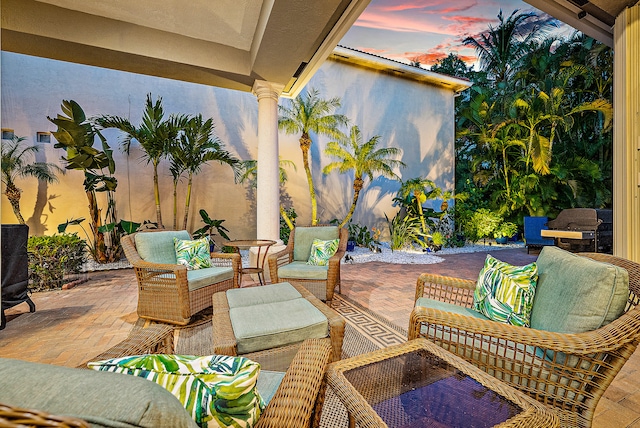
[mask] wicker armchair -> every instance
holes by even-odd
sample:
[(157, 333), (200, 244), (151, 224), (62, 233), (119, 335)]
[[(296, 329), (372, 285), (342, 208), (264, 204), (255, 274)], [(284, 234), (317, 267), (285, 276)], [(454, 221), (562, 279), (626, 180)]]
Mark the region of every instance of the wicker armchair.
[[(295, 356), (276, 392), (255, 426), (256, 428), (303, 427), (315, 426), (319, 424), (326, 386), (323, 382), (326, 367), (330, 361), (332, 348), (329, 339), (311, 339), (304, 342)], [(100, 360), (147, 353), (171, 353), (173, 348), (173, 327), (167, 325), (155, 324), (147, 328), (134, 327), (129, 337), (119, 344), (92, 359)], [(40, 427), (77, 428), (90, 426), (81, 420), (73, 418), (56, 416), (40, 411), (18, 408), (0, 403), (0, 427)], [(82, 364), (81, 368), (86, 368), (86, 364)]]
[[(556, 333), (505, 324), (424, 307), (416, 306), (411, 314), (409, 326), (409, 339), (425, 337), (442, 347), (460, 356), (486, 372), (535, 398), (554, 410), (560, 418), (562, 426), (573, 427), (590, 427), (597, 403), (616, 375), (635, 350), (640, 340), (640, 264), (605, 254), (583, 253), (579, 255), (623, 267), (628, 271), (630, 293), (624, 314), (612, 322), (594, 331), (575, 334)], [(423, 297), (467, 307), (472, 305), (476, 281), (424, 274), (417, 279), (416, 298)]]
[(221, 280), (215, 280), (211, 284), (192, 289), (189, 285), (188, 272), (185, 266), (177, 264), (169, 264), (155, 263), (143, 260), (138, 251), (135, 237), (140, 233), (160, 233), (149, 231), (123, 236), (121, 242), (127, 259), (134, 266), (139, 288), (137, 314), (142, 318), (179, 325), (184, 325), (188, 324), (192, 316), (202, 310), (211, 306), (213, 293), (238, 287), (241, 259), (239, 254), (212, 253), (211, 258), (215, 267), (231, 267), (233, 271), (233, 277)]
[[(348, 231), (344, 228), (339, 228), (335, 226), (317, 225), (319, 226), (295, 227), (291, 232), (287, 247), (279, 252), (269, 255), (268, 260), (271, 282), (275, 283), (283, 281), (304, 286), (319, 299), (331, 304), (336, 286), (340, 290), (340, 266), (341, 260), (345, 253), (348, 236)], [(309, 256), (311, 244), (307, 239), (298, 239), (306, 248), (295, 247), (297, 230), (302, 237), (304, 231), (305, 235), (313, 234), (316, 227), (319, 239), (331, 239), (328, 233), (335, 238), (339, 238), (339, 246), (337, 251), (329, 260), (328, 266), (307, 266), (310, 276), (306, 277), (298, 273), (284, 274), (280, 269), (285, 266), (288, 268), (293, 265), (297, 264), (304, 267)]]

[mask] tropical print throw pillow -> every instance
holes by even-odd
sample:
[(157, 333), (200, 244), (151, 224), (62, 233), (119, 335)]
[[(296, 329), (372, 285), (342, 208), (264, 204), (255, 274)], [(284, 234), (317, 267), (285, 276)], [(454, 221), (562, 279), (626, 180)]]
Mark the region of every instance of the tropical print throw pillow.
[(209, 241), (207, 237), (196, 240), (182, 240), (174, 237), (174, 243), (176, 254), (177, 263), (186, 266), (188, 270), (194, 270), (211, 267), (212, 265), (209, 250)]
[(538, 277), (537, 266), (536, 262), (523, 266), (514, 266), (496, 259), (488, 254), (484, 266), (479, 275), (474, 295), (473, 309), (493, 320), (519, 326), (529, 327), (532, 306)]
[(330, 240), (326, 240), (314, 239), (312, 245), (310, 255), (307, 264), (312, 265), (321, 266), (325, 266), (328, 264), (328, 260), (337, 252), (339, 244), (339, 239)]
[(98, 371), (107, 371), (132, 375), (144, 378), (159, 384), (179, 399), (198, 426), (207, 428), (214, 427), (236, 427), (240, 428), (251, 427), (256, 423), (264, 407), (264, 403), (257, 391), (256, 384), (260, 370), (259, 364), (243, 357), (234, 357), (218, 355), (200, 357), (162, 354), (150, 354), (152, 355), (131, 356), (87, 363), (89, 367)]

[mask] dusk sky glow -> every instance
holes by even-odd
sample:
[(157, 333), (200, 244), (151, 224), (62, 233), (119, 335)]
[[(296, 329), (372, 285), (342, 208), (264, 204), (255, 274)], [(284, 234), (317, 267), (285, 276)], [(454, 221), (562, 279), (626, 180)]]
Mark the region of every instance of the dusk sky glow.
[(475, 36), (487, 30), (489, 25), (498, 26), (497, 16), (501, 8), (506, 19), (516, 8), (521, 12), (534, 11), (542, 22), (552, 21), (558, 26), (552, 32), (563, 38), (573, 33), (573, 28), (554, 19), (521, 0), (371, 0), (370, 4), (340, 42), (342, 45), (406, 63), (416, 59), (424, 66), (432, 66), (436, 60), (446, 57), (452, 51), (471, 66), (476, 59), (474, 50), (462, 45), (462, 40), (468, 36)]

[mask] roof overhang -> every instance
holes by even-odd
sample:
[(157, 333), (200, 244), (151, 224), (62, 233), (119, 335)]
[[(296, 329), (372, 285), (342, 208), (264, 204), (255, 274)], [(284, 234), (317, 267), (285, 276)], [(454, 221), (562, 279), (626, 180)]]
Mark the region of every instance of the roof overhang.
[(341, 46), (339, 46), (334, 49), (332, 54), (329, 58), (334, 60), (346, 62), (371, 69), (388, 73), (396, 76), (450, 89), (456, 93), (468, 88), (473, 84), (468, 80), (430, 71), (422, 68), (409, 65), (375, 55)]
[(283, 96), (293, 97), (300, 91), (365, 8), (371, 0), (325, 0), (314, 2), (294, 0), (191, 0), (187, 2), (180, 0), (109, 0), (1, 0), (2, 50), (66, 61), (246, 91), (250, 91), (256, 81), (263, 80), (284, 86)]
[(587, 35), (601, 42), (610, 47), (613, 47), (613, 27), (617, 16), (627, 7), (633, 6), (639, 0), (527, 0), (524, 1), (573, 27)]

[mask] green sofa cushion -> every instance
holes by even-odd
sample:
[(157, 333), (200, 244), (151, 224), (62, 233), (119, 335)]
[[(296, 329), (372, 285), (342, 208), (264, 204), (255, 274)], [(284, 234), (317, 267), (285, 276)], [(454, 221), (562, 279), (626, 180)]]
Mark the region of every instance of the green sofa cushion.
[(339, 239), (339, 230), (337, 226), (317, 226), (313, 227), (295, 227), (294, 239), (293, 260), (296, 261), (303, 261), (306, 263), (309, 259), (311, 252), (311, 247), (314, 239), (329, 240)]
[(328, 337), (328, 320), (320, 311), (307, 300), (302, 298), (281, 302), (269, 303), (251, 306), (231, 308), (229, 313), (234, 333), (236, 337), (238, 354), (242, 354), (279, 347), (300, 342), (306, 339)]
[(326, 280), (328, 275), (328, 266), (320, 266), (310, 265), (305, 261), (294, 261), (294, 262), (281, 266), (278, 270), (278, 278), (283, 279), (291, 278), (294, 279), (303, 279)]
[(225, 280), (233, 279), (234, 273), (233, 268), (229, 267), (222, 267), (212, 266), (214, 267), (187, 271), (188, 287), (190, 291), (192, 291), (212, 284), (216, 284)]
[(568, 252), (556, 247), (544, 247), (537, 260), (539, 277), (531, 315), (531, 328), (562, 333), (577, 333), (595, 330), (619, 317), (623, 312), (629, 295), (628, 272), (624, 269), (610, 264), (599, 262)]
[(479, 312), (473, 309), (454, 304), (444, 302), (424, 297), (420, 297), (416, 302), (416, 306), (434, 309), (466, 316), (482, 319), (488, 320), (490, 319)]
[(238, 428), (250, 428), (256, 423), (264, 407), (256, 387), (260, 368), (259, 364), (243, 357), (235, 357), (223, 355), (191, 356), (160, 354), (130, 356), (92, 362), (87, 365), (94, 370), (126, 374), (143, 378), (162, 386), (178, 398), (192, 418), (201, 428), (232, 426)]
[(123, 428), (139, 428), (144, 427), (155, 428), (163, 426), (179, 428), (193, 428), (198, 427), (179, 401), (169, 392), (160, 386), (144, 379), (120, 374), (79, 369), (0, 358), (0, 402), (19, 407), (44, 411), (56, 415), (75, 417), (87, 421), (94, 427)]
[(190, 240), (191, 238), (186, 230), (180, 231), (165, 231), (143, 232), (136, 233), (135, 238), (136, 249), (139, 255), (143, 260), (154, 263), (167, 264), (177, 264), (175, 248), (173, 238), (185, 240)]
[(282, 282), (275, 284), (270, 284), (259, 287), (255, 287), (231, 289), (226, 291), (227, 300), (230, 308), (243, 307), (291, 300), (303, 297), (292, 285), (286, 282)]
[(277, 391), (277, 390), (285, 376), (285, 372), (272, 371), (266, 370), (261, 370), (258, 379), (257, 384), (257, 388), (259, 393), (263, 400), (265, 405), (268, 405), (271, 400)]

